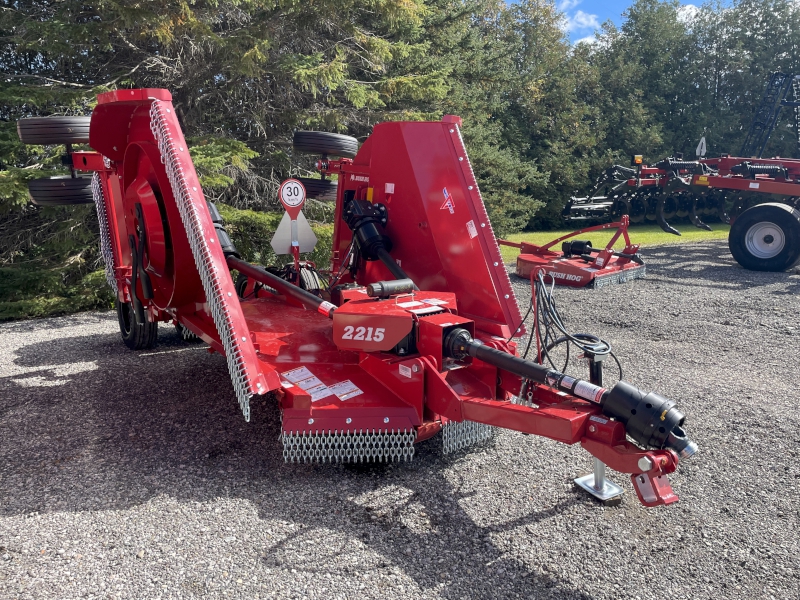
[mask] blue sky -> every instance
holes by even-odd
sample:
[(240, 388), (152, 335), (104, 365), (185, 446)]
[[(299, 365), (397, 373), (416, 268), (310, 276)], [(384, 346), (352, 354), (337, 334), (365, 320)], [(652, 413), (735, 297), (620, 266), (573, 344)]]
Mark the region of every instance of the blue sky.
[(618, 26), (622, 20), (622, 14), (632, 2), (631, 0), (555, 0), (557, 6), (566, 16), (565, 28), (569, 36), (570, 41), (575, 42), (584, 38), (592, 38), (594, 33), (604, 21), (611, 20)]

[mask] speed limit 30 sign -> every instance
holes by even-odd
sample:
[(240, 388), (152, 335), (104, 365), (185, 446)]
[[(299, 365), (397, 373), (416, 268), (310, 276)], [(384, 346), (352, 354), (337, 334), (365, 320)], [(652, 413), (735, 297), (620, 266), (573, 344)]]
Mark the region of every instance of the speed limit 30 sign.
[(292, 220), (296, 220), (302, 208), (306, 198), (306, 191), (302, 183), (295, 179), (287, 179), (281, 185), (279, 191), (279, 198), (285, 209), (290, 216)]

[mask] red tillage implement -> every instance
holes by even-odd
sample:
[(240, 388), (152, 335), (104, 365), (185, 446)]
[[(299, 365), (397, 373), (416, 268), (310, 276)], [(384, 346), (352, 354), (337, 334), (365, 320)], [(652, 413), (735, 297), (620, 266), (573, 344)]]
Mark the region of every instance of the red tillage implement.
[[(638, 253), (639, 245), (631, 243), (628, 233), (629, 218), (626, 214), (619, 222), (597, 225), (579, 230), (556, 239), (543, 246), (539, 246), (526, 242), (514, 242), (499, 240), (499, 244), (520, 249), (520, 253), (516, 261), (516, 275), (528, 279), (533, 277), (540, 271), (551, 277), (557, 284), (574, 287), (593, 287), (598, 288), (611, 283), (620, 283), (645, 276), (645, 265)], [(590, 241), (578, 240), (564, 241), (585, 233), (615, 228), (618, 229), (603, 249), (594, 249)], [(621, 252), (612, 250), (621, 235), (626, 245)], [(550, 250), (559, 243), (563, 243), (561, 252)]]
[[(665, 475), (675, 470), (680, 456), (690, 456), (696, 448), (681, 429), (684, 417), (672, 401), (621, 382), (608, 390), (516, 356), (516, 345), (508, 340), (521, 327), (521, 317), (461, 138), (459, 117), (447, 117), (442, 121), (380, 123), (352, 159), (323, 159), (318, 165), (323, 174), (338, 176), (330, 287), (316, 295), (259, 266), (240, 260), (212, 204), (206, 202), (167, 90), (145, 89), (102, 93), (91, 118), (89, 142), (95, 152), (71, 154), (74, 169), (94, 172), (94, 186), (110, 283), (116, 290), (123, 339), (132, 348), (151, 346), (157, 321), (179, 323), (226, 357), (234, 389), (246, 420), (252, 396), (271, 393), (281, 408), (284, 455), (287, 461), (350, 461), (411, 459), (415, 444), (442, 431), (446, 453), (487, 438), (495, 426), (543, 436), (568, 444), (577, 443), (617, 471), (630, 473), (640, 500), (648, 507), (677, 501)], [(231, 268), (248, 279), (235, 286)]]

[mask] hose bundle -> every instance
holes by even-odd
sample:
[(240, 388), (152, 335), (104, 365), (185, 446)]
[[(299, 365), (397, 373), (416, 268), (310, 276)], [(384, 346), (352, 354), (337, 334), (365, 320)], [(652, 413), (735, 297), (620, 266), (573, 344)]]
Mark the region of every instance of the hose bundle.
[[(555, 279), (550, 277), (551, 283), (545, 283), (545, 273), (541, 270), (534, 279), (530, 306), (523, 321), (527, 319), (530, 314), (534, 312), (534, 323), (533, 330), (529, 335), (526, 347), (522, 357), (527, 358), (535, 337), (537, 346), (536, 362), (543, 364), (546, 359), (553, 369), (565, 372), (569, 362), (571, 349), (573, 345), (582, 353), (599, 357), (609, 356), (614, 359), (619, 369), (619, 378), (622, 379), (623, 371), (619, 361), (612, 351), (611, 344), (595, 335), (586, 333), (569, 333), (563, 318), (560, 314), (554, 297)], [(556, 367), (550, 351), (561, 344), (566, 344), (565, 365), (561, 368)]]

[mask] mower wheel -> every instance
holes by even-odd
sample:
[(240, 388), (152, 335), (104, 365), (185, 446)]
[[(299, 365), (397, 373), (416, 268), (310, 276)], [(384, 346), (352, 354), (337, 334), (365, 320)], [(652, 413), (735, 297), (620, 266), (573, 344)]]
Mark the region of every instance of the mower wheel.
[(295, 131), (293, 139), (293, 146), (296, 151), (309, 153), (351, 158), (355, 157), (358, 151), (358, 142), (355, 138), (344, 135), (325, 132), (309, 131)]
[(73, 178), (68, 176), (51, 178), (33, 179), (28, 182), (29, 195), (33, 203), (40, 206), (51, 206), (66, 205), (89, 204), (94, 202), (90, 177), (79, 177)]
[(149, 349), (154, 348), (157, 342), (158, 323), (146, 321), (143, 323), (137, 323), (136, 311), (131, 303), (124, 303), (117, 300), (116, 304), (119, 326), (123, 341), (128, 348), (132, 350)]
[(63, 144), (77, 144), (89, 142), (89, 129), (91, 117), (73, 117), (56, 116), (52, 117), (40, 117), (17, 120), (17, 130), (20, 141), (25, 144), (38, 145)]
[(310, 178), (296, 178), (302, 183), (305, 188), (307, 197), (321, 201), (331, 200), (335, 200), (337, 192), (338, 186), (336, 181)]
[(196, 334), (179, 323), (176, 323), (175, 326), (176, 330), (182, 339), (186, 342), (191, 343), (195, 343), (201, 341), (201, 340)]
[(750, 270), (779, 272), (789, 269), (800, 260), (800, 212), (785, 204), (773, 203), (767, 203), (754, 206), (746, 210), (734, 221), (729, 233), (729, 248), (736, 261), (743, 267)]

